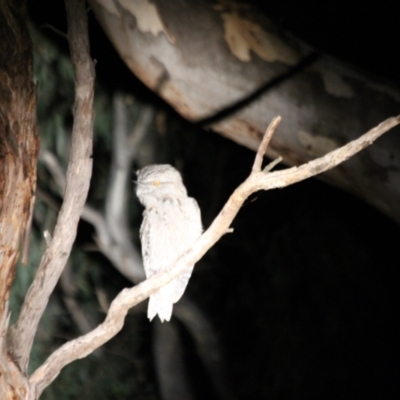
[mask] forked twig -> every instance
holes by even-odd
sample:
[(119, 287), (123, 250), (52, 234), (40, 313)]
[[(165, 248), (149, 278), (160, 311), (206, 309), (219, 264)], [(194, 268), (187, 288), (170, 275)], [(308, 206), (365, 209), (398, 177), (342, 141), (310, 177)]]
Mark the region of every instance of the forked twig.
[(259, 146), (252, 169), (252, 172), (257, 172), (261, 171), (262, 161), (269, 143), (277, 127), (281, 120), (281, 116), (276, 116), (272, 121), (268, 127)]
[(78, 222), (87, 197), (92, 170), (92, 147), (94, 80), (95, 75), (93, 62), (90, 57), (86, 14), (84, 8), (84, 0), (68, 0), (66, 4), (69, 27), (68, 35), (75, 74), (75, 89), (74, 122), (72, 132), (70, 158), (66, 179), (64, 199), (52, 237), (44, 254), (34, 280), (29, 289), (16, 324), (11, 328), (9, 337), (10, 351), (14, 360), (22, 371), (26, 372), (30, 353), (37, 328), (50, 296), (65, 266), (73, 244), (75, 240)]
[(121, 291), (111, 304), (109, 311), (104, 322), (95, 329), (87, 334), (65, 344), (53, 353), (30, 377), (30, 384), (36, 386), (36, 392), (38, 396), (57, 376), (63, 367), (75, 360), (86, 356), (113, 337), (122, 329), (125, 317), (129, 309), (147, 298), (156, 291), (170, 282), (198, 261), (226, 232), (247, 197), (258, 190), (267, 190), (275, 188), (281, 188), (331, 169), (374, 142), (381, 135), (400, 123), (400, 115), (386, 120), (359, 138), (319, 158), (301, 166), (270, 173), (261, 170), (262, 159), (268, 143), (279, 121), (279, 117), (273, 120), (257, 153), (251, 174), (233, 193), (222, 210), (210, 226), (196, 242), (192, 248), (178, 259), (172, 266), (132, 288)]

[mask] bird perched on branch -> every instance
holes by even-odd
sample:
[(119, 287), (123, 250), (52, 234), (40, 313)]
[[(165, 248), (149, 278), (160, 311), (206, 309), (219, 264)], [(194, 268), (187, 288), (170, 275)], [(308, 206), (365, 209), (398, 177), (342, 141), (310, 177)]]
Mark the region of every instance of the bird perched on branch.
[[(144, 267), (147, 278), (169, 267), (185, 252), (193, 245), (202, 232), (201, 212), (195, 199), (188, 197), (181, 175), (175, 168), (167, 164), (148, 166), (138, 171), (136, 193), (140, 201), (144, 206), (143, 220), (140, 230), (140, 234)], [(151, 321), (158, 314), (161, 321), (169, 321), (172, 314), (173, 305), (182, 297), (193, 269), (193, 266), (181, 275), (149, 297), (148, 317)]]

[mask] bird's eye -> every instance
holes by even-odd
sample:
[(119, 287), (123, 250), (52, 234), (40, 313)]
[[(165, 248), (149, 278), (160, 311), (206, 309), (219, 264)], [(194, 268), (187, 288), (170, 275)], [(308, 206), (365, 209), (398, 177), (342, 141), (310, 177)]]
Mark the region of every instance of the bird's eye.
[(151, 183), (155, 186), (159, 186), (160, 185), (160, 181), (156, 181), (158, 180), (154, 181)]

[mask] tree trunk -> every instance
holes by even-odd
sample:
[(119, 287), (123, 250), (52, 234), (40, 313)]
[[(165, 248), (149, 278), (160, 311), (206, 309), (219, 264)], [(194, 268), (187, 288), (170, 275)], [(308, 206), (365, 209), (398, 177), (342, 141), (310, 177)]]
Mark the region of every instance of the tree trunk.
[(32, 81), (32, 52), (31, 43), (26, 24), (27, 20), (26, 1), (15, 1), (0, 0), (0, 316), (0, 399), (24, 399), (28, 392), (26, 371), (21, 371), (18, 365), (8, 353), (6, 340), (9, 320), (8, 309), (8, 300), (15, 273), (16, 264), (20, 254), (27, 252), (29, 228), (33, 206), (36, 183), (36, 167), (39, 144), (36, 117), (36, 88)]
[[(394, 89), (364, 76), (331, 58), (317, 54), (304, 44), (283, 35), (258, 11), (239, 3), (183, 0), (166, 2), (159, 0), (117, 1), (90, 0), (94, 12), (112, 42), (128, 66), (144, 83), (170, 103), (183, 116), (193, 121), (204, 121), (215, 130), (241, 144), (256, 150), (265, 129), (274, 116), (282, 115), (282, 122), (268, 150), (271, 157), (281, 156), (288, 165), (299, 165), (318, 157), (356, 138), (388, 117), (399, 113), (400, 93)], [(389, 133), (375, 144), (333, 170), (323, 174), (321, 178), (358, 196), (393, 218), (400, 222), (400, 142), (399, 127), (395, 132)], [(229, 112), (212, 117), (228, 108)]]

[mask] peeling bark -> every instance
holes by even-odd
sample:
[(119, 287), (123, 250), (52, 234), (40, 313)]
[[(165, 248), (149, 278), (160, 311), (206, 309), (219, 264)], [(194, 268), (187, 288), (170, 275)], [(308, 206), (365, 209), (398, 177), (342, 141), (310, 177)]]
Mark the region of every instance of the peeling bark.
[[(284, 36), (260, 12), (245, 5), (227, 1), (213, 2), (206, 0), (193, 1), (187, 0), (165, 2), (158, 0), (115, 1), (89, 0), (96, 16), (126, 64), (146, 85), (166, 100), (182, 115), (191, 121), (205, 123), (221, 134), (256, 151), (265, 128), (274, 116), (281, 115), (283, 122), (274, 138), (268, 151), (270, 157), (281, 155), (288, 165), (299, 165), (316, 158), (359, 136), (365, 131), (390, 116), (397, 114), (400, 106), (400, 92), (390, 86), (372, 79), (331, 58), (317, 54), (301, 42)], [(321, 178), (358, 196), (400, 223), (400, 143), (399, 127), (396, 132), (387, 135), (378, 142), (344, 164), (324, 174)], [(221, 113), (217, 119), (212, 117), (228, 108), (230, 112)]]
[(32, 47), (26, 24), (26, 2), (0, 0), (0, 399), (23, 399), (27, 392), (27, 380), (7, 352), (6, 334), (9, 322), (8, 309), (8, 301), (11, 285), (14, 279), (16, 263), (20, 254), (20, 245), (27, 249), (30, 222), (34, 200), (34, 195), (36, 184), (36, 168), (39, 143), (36, 116), (36, 88), (32, 81)]
[(84, 0), (66, 0), (66, 6), (68, 25), (68, 36), (75, 77), (75, 89), (74, 120), (71, 139), (70, 157), (66, 177), (66, 182), (63, 201), (52, 236), (43, 255), (35, 277), (27, 293), (19, 315), (16, 322), (10, 330), (9, 339), (10, 351), (18, 365), (23, 372), (27, 371), (30, 354), (37, 328), (50, 297), (66, 264), (76, 237), (78, 223), (87, 197), (92, 171), (92, 160), (93, 124), (94, 118), (93, 107), (95, 74), (93, 61), (90, 57), (90, 51), (87, 30), (87, 20), (84, 5)]

